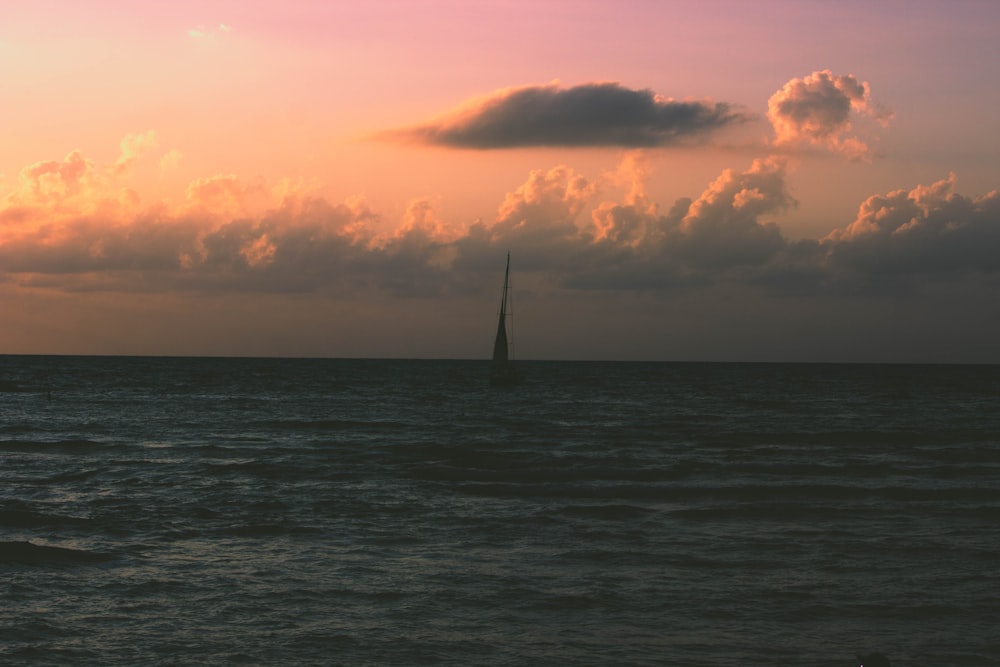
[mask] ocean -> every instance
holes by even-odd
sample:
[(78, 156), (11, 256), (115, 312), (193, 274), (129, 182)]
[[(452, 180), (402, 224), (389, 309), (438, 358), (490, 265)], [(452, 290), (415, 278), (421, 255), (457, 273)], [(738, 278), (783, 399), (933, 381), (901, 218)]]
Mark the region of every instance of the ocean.
[(526, 380), (515, 388), (490, 388), (488, 361), (433, 361), (2, 356), (0, 365), (0, 665), (680, 665), (687, 667), (762, 665), (857, 665), (855, 654), (879, 650), (896, 666), (1000, 666), (1000, 366), (520, 362)]

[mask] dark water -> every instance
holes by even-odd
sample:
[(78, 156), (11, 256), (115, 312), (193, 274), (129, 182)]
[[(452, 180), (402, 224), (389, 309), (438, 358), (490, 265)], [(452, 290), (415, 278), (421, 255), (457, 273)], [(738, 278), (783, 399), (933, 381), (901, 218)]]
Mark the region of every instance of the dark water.
[(878, 649), (900, 666), (1000, 665), (1000, 367), (567, 363), (526, 363), (527, 382), (515, 390), (490, 390), (482, 362), (0, 357), (0, 549), (0, 664), (157, 665), (161, 664), (418, 665), (855, 665), (854, 653)]

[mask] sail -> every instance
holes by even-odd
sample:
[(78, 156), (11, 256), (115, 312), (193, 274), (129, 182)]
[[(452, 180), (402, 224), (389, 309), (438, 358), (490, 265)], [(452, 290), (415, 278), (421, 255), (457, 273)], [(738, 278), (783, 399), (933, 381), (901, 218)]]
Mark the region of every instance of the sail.
[(503, 289), (501, 300), (497, 332), (494, 345), (493, 354), (493, 360), (494, 364), (504, 364), (508, 362), (509, 356), (509, 346), (506, 328), (506, 312), (509, 282), (509, 266), (510, 258), (508, 253)]
[(517, 384), (521, 381), (521, 377), (510, 361), (510, 351), (507, 327), (507, 319), (510, 314), (509, 285), (510, 263), (510, 254), (508, 253), (496, 335), (494, 345), (490, 381), (493, 386), (512, 386)]

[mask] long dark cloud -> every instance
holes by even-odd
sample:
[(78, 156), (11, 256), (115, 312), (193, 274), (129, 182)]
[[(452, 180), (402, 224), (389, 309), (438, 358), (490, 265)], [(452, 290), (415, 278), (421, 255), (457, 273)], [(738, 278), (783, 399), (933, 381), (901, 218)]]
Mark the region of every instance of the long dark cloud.
[(747, 120), (748, 115), (728, 104), (703, 101), (680, 101), (659, 96), (649, 89), (636, 90), (627, 88), (617, 83), (592, 83), (562, 89), (555, 85), (522, 87), (499, 91), (446, 116), (439, 121), (388, 133), (383, 136), (435, 145), (475, 149), (497, 149), (523, 147), (593, 147), (598, 146), (643, 147), (665, 146), (704, 136), (719, 129)]

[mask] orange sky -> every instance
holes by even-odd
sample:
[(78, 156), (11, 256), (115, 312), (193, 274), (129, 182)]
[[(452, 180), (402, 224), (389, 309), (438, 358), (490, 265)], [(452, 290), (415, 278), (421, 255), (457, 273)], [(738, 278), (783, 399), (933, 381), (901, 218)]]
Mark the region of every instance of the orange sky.
[(532, 358), (999, 362), (1000, 213), (998, 82), (1000, 10), (981, 2), (838, 3), (634, 2), (399, 2), (176, 2), (150, 8), (124, 2), (38, 2), (0, 8), (0, 353), (486, 357), (505, 254), (513, 253), (517, 355)]

